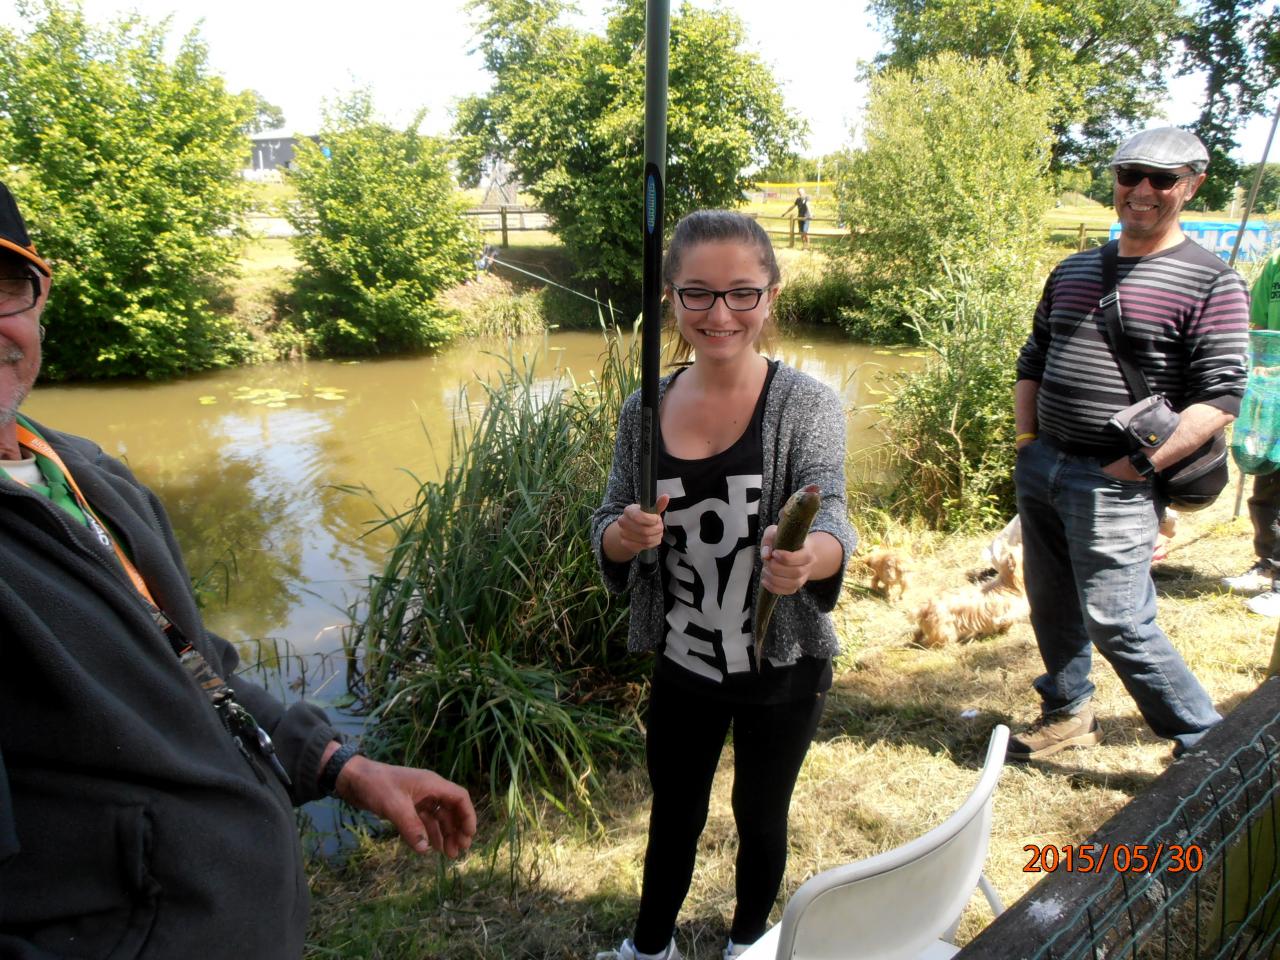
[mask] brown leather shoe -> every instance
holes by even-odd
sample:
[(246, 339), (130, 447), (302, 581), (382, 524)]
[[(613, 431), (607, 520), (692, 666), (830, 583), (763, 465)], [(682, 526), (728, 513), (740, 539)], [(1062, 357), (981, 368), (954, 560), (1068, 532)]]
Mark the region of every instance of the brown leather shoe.
[(1066, 749), (1092, 746), (1101, 742), (1103, 738), (1102, 732), (1090, 708), (1086, 708), (1077, 713), (1042, 715), (1025, 730), (1009, 738), (1006, 757), (1010, 761), (1022, 762), (1046, 758)]

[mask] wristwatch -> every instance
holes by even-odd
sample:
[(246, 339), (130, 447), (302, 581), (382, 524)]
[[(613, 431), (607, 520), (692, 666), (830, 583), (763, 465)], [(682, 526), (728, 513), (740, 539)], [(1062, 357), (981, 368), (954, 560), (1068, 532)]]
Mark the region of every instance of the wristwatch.
[(359, 745), (355, 740), (350, 740), (343, 744), (331, 755), (320, 776), (318, 783), (319, 791), (322, 796), (335, 796), (336, 785), (339, 774), (348, 761), (357, 755), (364, 755)]
[(1131, 453), (1128, 458), (1130, 463), (1138, 474), (1143, 478), (1150, 478), (1156, 471), (1155, 466), (1142, 450), (1138, 450)]

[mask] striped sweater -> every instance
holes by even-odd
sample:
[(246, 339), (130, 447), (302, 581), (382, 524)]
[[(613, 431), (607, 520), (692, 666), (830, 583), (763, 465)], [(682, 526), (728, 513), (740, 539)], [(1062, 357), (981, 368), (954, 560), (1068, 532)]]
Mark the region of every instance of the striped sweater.
[[(1151, 391), (1164, 394), (1176, 410), (1201, 402), (1236, 415), (1245, 386), (1249, 297), (1244, 280), (1220, 259), (1189, 240), (1147, 257), (1118, 258), (1118, 289), (1124, 326)], [(1067, 450), (1084, 455), (1113, 456), (1123, 452), (1123, 444), (1104, 424), (1118, 411), (1134, 402), (1108, 341), (1104, 314), (1097, 307), (1103, 289), (1101, 247), (1068, 257), (1050, 274), (1035, 314), (1032, 330), (1017, 361), (1017, 379), (1038, 380), (1037, 431)]]

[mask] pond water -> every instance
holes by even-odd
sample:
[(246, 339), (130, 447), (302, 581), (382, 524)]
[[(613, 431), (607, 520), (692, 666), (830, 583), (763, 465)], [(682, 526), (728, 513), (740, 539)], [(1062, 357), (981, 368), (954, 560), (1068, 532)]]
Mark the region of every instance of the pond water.
[[(281, 665), (286, 679), (306, 670), (307, 659), (337, 651), (347, 608), (380, 565), (390, 534), (376, 528), (380, 508), (400, 510), (409, 502), (420, 480), (438, 479), (448, 459), (451, 433), (466, 404), (484, 400), (477, 378), (492, 379), (507, 366), (503, 354), (529, 355), (536, 376), (547, 384), (567, 371), (582, 381), (598, 368), (605, 345), (601, 333), (568, 332), (510, 342), (457, 344), (435, 355), (359, 362), (314, 361), (241, 368), (160, 384), (140, 382), (36, 387), (22, 410), (47, 425), (93, 438), (109, 453), (127, 461), (141, 481), (153, 488), (167, 507), (192, 574), (210, 586), (205, 613), (210, 628), (238, 644), (248, 663), (260, 659), (259, 641), (267, 641), (267, 661), (284, 652), (301, 657)], [(879, 380), (885, 372), (920, 363), (919, 354), (850, 344), (829, 331), (808, 331), (785, 336), (773, 354), (837, 389), (849, 409), (850, 449), (877, 442), (875, 411), (866, 408), (881, 398)], [(352, 493), (351, 487), (368, 487), (368, 494)], [(305, 680), (314, 695), (315, 673)]]

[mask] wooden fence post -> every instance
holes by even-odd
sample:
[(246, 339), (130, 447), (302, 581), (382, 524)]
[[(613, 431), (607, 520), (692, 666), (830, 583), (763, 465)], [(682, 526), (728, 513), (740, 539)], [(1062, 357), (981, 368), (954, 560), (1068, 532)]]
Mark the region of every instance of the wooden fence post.
[(795, 244), (796, 218), (789, 218), (789, 247), (794, 248)]
[(500, 216), (502, 239), (501, 247), (506, 248), (509, 246), (508, 237), (508, 228), (507, 207), (503, 204), (500, 208)]
[(1083, 221), (1079, 226), (1078, 237), (1078, 251), (1085, 251), (1087, 239), (1086, 232), (1086, 225)]

